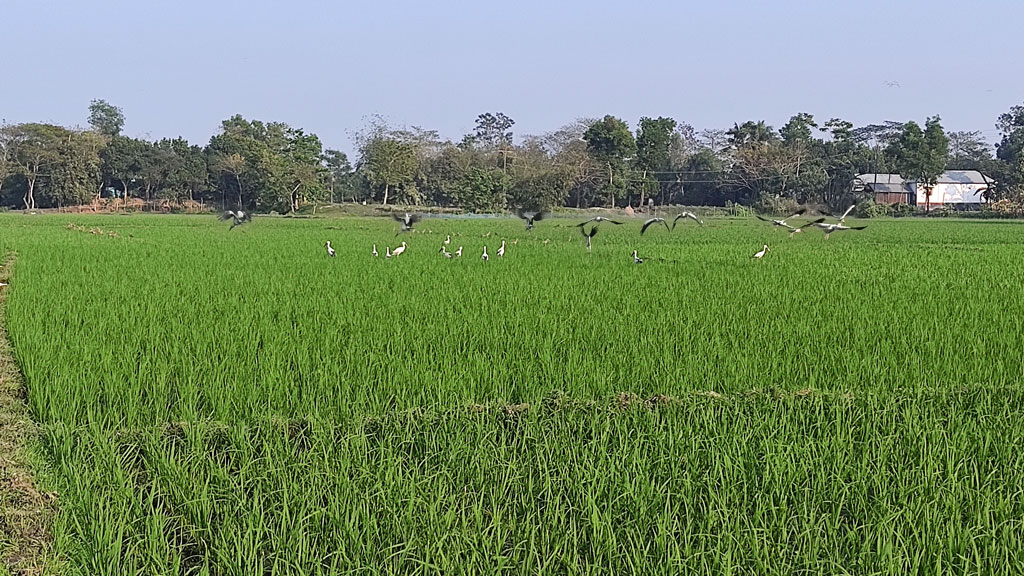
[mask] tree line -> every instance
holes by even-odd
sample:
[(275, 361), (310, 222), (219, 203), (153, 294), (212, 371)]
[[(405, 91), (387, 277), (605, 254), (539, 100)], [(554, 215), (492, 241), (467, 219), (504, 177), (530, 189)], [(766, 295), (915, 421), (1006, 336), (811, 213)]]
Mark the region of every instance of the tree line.
[(343, 151), (325, 148), (317, 135), (284, 123), (249, 120), (237, 115), (223, 121), (218, 132), (203, 147), (175, 137), (153, 141), (121, 135), (125, 117), (120, 109), (101, 99), (90, 103), (87, 130), (42, 123), (0, 125), (0, 206), (29, 209), (73, 206), (98, 202), (205, 206), (285, 213), (329, 202), (371, 202), (442, 206), (474, 211), (492, 211), (518, 207), (544, 208), (642, 205), (646, 203), (722, 206), (737, 204), (772, 211), (793, 203), (843, 204), (857, 198), (850, 181), (859, 173), (896, 173), (929, 186), (946, 169), (977, 169), (996, 181), (988, 199), (1024, 205), (1024, 105), (1014, 106), (996, 120), (1001, 139), (993, 148), (979, 132), (945, 132), (937, 115), (923, 123), (889, 121), (859, 127), (837, 117), (819, 124), (810, 113), (798, 113), (778, 130), (762, 121), (737, 122), (730, 129), (698, 129), (668, 117), (641, 117), (634, 132), (622, 118), (580, 118), (548, 133), (514, 138), (514, 120), (501, 112), (479, 114), (473, 131), (455, 142), (421, 127), (395, 127), (376, 115), (353, 137), (357, 156), (353, 165)]

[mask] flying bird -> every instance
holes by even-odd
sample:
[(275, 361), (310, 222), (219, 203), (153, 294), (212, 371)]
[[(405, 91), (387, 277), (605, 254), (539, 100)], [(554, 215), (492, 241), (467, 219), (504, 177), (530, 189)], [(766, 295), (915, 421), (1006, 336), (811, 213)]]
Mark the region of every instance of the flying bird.
[(588, 233), (583, 226), (579, 227), (581, 232), (585, 238), (586, 242), (586, 247), (588, 251), (591, 251), (592, 237), (595, 236), (598, 230), (598, 225), (595, 224)]
[(526, 230), (532, 230), (536, 221), (541, 221), (545, 214), (543, 210), (525, 210), (520, 208), (516, 210), (516, 215), (520, 218), (526, 221)]
[(251, 214), (250, 214), (240, 209), (237, 211), (225, 211), (217, 218), (221, 221), (232, 220), (232, 224), (229, 230), (230, 230), (237, 226), (247, 223), (251, 221)]
[(835, 224), (818, 222), (814, 224), (824, 231), (826, 240), (828, 239), (831, 233), (839, 231), (850, 230), (863, 230), (868, 226), (860, 226), (852, 227), (841, 224)]
[(330, 241), (327, 241), (324, 246), (325, 246), (328, 254), (331, 258), (335, 258), (335, 251), (331, 245)]
[(401, 254), (405, 251), (407, 247), (406, 242), (403, 241), (400, 246), (396, 247), (396, 248), (392, 253), (393, 256), (397, 256)]
[(643, 263), (643, 259), (641, 259), (638, 255), (637, 250), (634, 250), (632, 254), (635, 263), (638, 264)]
[(400, 232), (410, 231), (413, 230), (413, 224), (421, 220), (421, 216), (417, 214), (412, 214), (406, 213), (403, 215), (393, 214), (392, 216), (394, 219), (402, 224)]
[[(845, 222), (845, 218), (849, 215), (856, 206), (854, 203), (854, 205), (850, 205), (843, 214), (839, 217), (838, 221), (841, 225)], [(830, 215), (831, 217), (831, 214), (826, 213), (826, 215)]]
[(699, 224), (703, 226), (703, 222), (693, 213), (688, 211), (684, 211), (676, 216), (673, 220), (672, 227), (671, 229), (673, 230), (677, 222), (681, 219), (688, 218), (693, 220)]
[(595, 222), (599, 224), (602, 222), (609, 222), (613, 224), (620, 225), (623, 223), (618, 221), (607, 218), (600, 216), (595, 217), (576, 225), (578, 227), (582, 227), (587, 224), (591, 222)]
[(767, 244), (765, 244), (762, 250), (761, 250), (753, 255), (753, 258), (758, 259), (762, 259), (770, 250)]
[(770, 222), (774, 225), (777, 226), (789, 228), (793, 228), (785, 221), (787, 220), (804, 214), (807, 210), (803, 208), (794, 212), (785, 218), (781, 219), (772, 219), (766, 218), (760, 215), (756, 215), (757, 218), (763, 221)]
[(646, 220), (641, 229), (641, 235), (643, 235), (648, 228), (652, 225), (657, 223), (661, 223), (665, 225), (666, 230), (670, 230), (668, 223), (663, 219), (665, 218), (656, 217)]

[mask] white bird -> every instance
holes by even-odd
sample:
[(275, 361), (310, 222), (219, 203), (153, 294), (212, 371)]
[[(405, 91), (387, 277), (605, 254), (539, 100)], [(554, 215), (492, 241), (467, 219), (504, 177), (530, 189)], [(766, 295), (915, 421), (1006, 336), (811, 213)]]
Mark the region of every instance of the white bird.
[(251, 215), (240, 209), (237, 212), (228, 210), (221, 214), (218, 219), (221, 221), (225, 221), (229, 219), (233, 221), (229, 230), (251, 221)]
[(820, 218), (816, 220), (808, 222), (798, 227), (795, 227), (787, 223), (786, 220), (795, 216), (802, 214), (805, 210), (801, 210), (783, 219), (777, 219), (779, 220), (765, 218), (757, 214), (757, 218), (763, 221), (770, 222), (775, 226), (783, 227), (790, 231), (790, 237), (797, 233), (802, 232), (802, 229), (823, 222), (826, 218)]
[(849, 206), (844, 213), (840, 216), (838, 220), (839, 224), (843, 224), (845, 222), (845, 218), (849, 215), (856, 206), (855, 204)]
[(390, 249), (390, 247), (386, 247), (386, 258), (390, 259), (392, 256), (393, 255)]
[(532, 230), (534, 226), (534, 222), (542, 220), (544, 216), (544, 211), (540, 210), (526, 210), (519, 208), (516, 212), (518, 217), (526, 221), (526, 230)]
[(455, 253), (454, 253), (456, 257), (460, 257), (462, 256), (463, 248), (461, 245), (456, 251)]
[(647, 220), (643, 225), (641, 229), (641, 235), (643, 235), (647, 229), (652, 225), (660, 222), (665, 225), (666, 230), (670, 230), (668, 223), (663, 219), (665, 218), (655, 217)]
[(449, 245), (451, 241), (450, 234), (448, 235), (446, 235), (446, 240), (442, 243), (445, 245)]
[(0, 287), (4, 287), (9, 285), (6, 283), (0, 282)]
[(421, 215), (405, 213), (404, 215), (393, 214), (393, 218), (397, 221), (401, 222), (402, 224), (400, 232), (411, 231), (414, 223), (420, 221)]
[(678, 220), (686, 218), (692, 219), (699, 224), (703, 226), (703, 222), (693, 213), (688, 211), (684, 211), (676, 216), (673, 221), (672, 227), (673, 231)]
[(585, 238), (587, 250), (590, 251), (591, 249), (591, 240), (593, 236), (595, 236), (598, 230), (598, 225), (595, 224), (588, 233), (583, 226), (580, 227), (581, 232)]
[(788, 224), (787, 224), (786, 220), (802, 215), (806, 212), (806, 209), (799, 209), (791, 214), (785, 218), (781, 219), (772, 219), (766, 218), (760, 215), (756, 215), (757, 218), (763, 221), (770, 222), (776, 226), (788, 228), (793, 228)]
[(487, 261), (488, 261), (489, 257), (487, 253), (487, 249), (485, 245), (483, 248), (482, 260)]
[(444, 245), (440, 249), (440, 253), (444, 255), (446, 258), (450, 259), (452, 258), (452, 254), (448, 252), (447, 251)]
[(762, 250), (758, 252), (753, 255), (753, 258), (760, 259), (764, 257), (770, 250), (767, 244), (765, 244)]
[(502, 243), (500, 247), (497, 252), (497, 256), (499, 257), (503, 257), (505, 250), (506, 243), (505, 240), (502, 240)]
[(599, 224), (602, 222), (609, 222), (613, 224), (620, 225), (623, 223), (618, 221), (607, 218), (599, 216), (594, 217), (575, 226), (582, 227), (591, 222), (595, 222)]
[(817, 222), (815, 225), (824, 231), (826, 240), (828, 239), (831, 233), (846, 230), (864, 230), (867, 226), (862, 226), (852, 227), (841, 224), (833, 224)]
[(637, 250), (634, 250), (632, 254), (635, 263), (640, 264), (638, 263), (643, 263), (643, 259), (641, 259), (638, 255)]
[(331, 258), (335, 257), (335, 251), (332, 247), (330, 241), (327, 241), (325, 244), (326, 249), (328, 254)]
[(407, 246), (405, 241), (403, 241), (400, 246), (396, 247), (396, 248), (392, 253), (393, 256), (397, 256), (401, 254), (406, 250)]
[(374, 243), (372, 250), (372, 254), (374, 257), (378, 257), (378, 252), (376, 248), (376, 246)]

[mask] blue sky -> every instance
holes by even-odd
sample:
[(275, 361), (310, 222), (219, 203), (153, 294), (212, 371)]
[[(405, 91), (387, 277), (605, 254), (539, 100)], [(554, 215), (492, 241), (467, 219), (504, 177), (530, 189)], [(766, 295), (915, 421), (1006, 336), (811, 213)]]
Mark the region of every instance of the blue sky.
[(1012, 27), (1024, 20), (1024, 2), (1017, 0), (941, 0), (637, 2), (530, 0), (508, 2), (193, 0), (165, 1), (3, 0), (1, 117), (8, 122), (42, 121), (85, 126), (89, 100), (102, 97), (125, 110), (127, 135), (154, 138), (179, 136), (204, 144), (226, 118), (238, 112), (248, 118), (283, 121), (319, 134), (326, 146), (352, 152), (351, 136), (371, 114), (380, 114), (396, 125), (419, 125), (456, 140), (471, 129), (478, 113), (502, 111), (516, 120), (516, 135), (552, 131), (576, 118), (615, 114), (634, 126), (640, 116), (667, 115), (701, 128), (726, 128), (738, 121), (763, 119), (778, 128), (795, 112), (811, 112), (820, 122), (838, 116), (859, 125), (886, 120), (918, 120), (939, 113), (947, 130), (980, 130), (994, 144), (996, 116), (1024, 100), (1024, 77), (1019, 70), (1024, 49)]

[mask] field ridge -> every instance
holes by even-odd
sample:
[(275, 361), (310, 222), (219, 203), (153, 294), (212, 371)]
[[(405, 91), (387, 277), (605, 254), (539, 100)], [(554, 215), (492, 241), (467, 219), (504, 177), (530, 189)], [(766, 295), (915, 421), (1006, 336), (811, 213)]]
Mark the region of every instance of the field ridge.
[[(21, 375), (15, 363), (13, 352), (5, 327), (4, 305), (6, 286), (0, 292), (0, 573), (25, 576), (45, 573), (45, 561), (52, 539), (49, 528), (53, 513), (53, 499), (38, 490), (31, 476), (27, 452), (28, 442), (37, 432), (34, 422), (30, 419), (25, 399), (26, 389)], [(0, 281), (7, 282), (10, 277), (14, 257), (8, 257), (0, 270)]]

